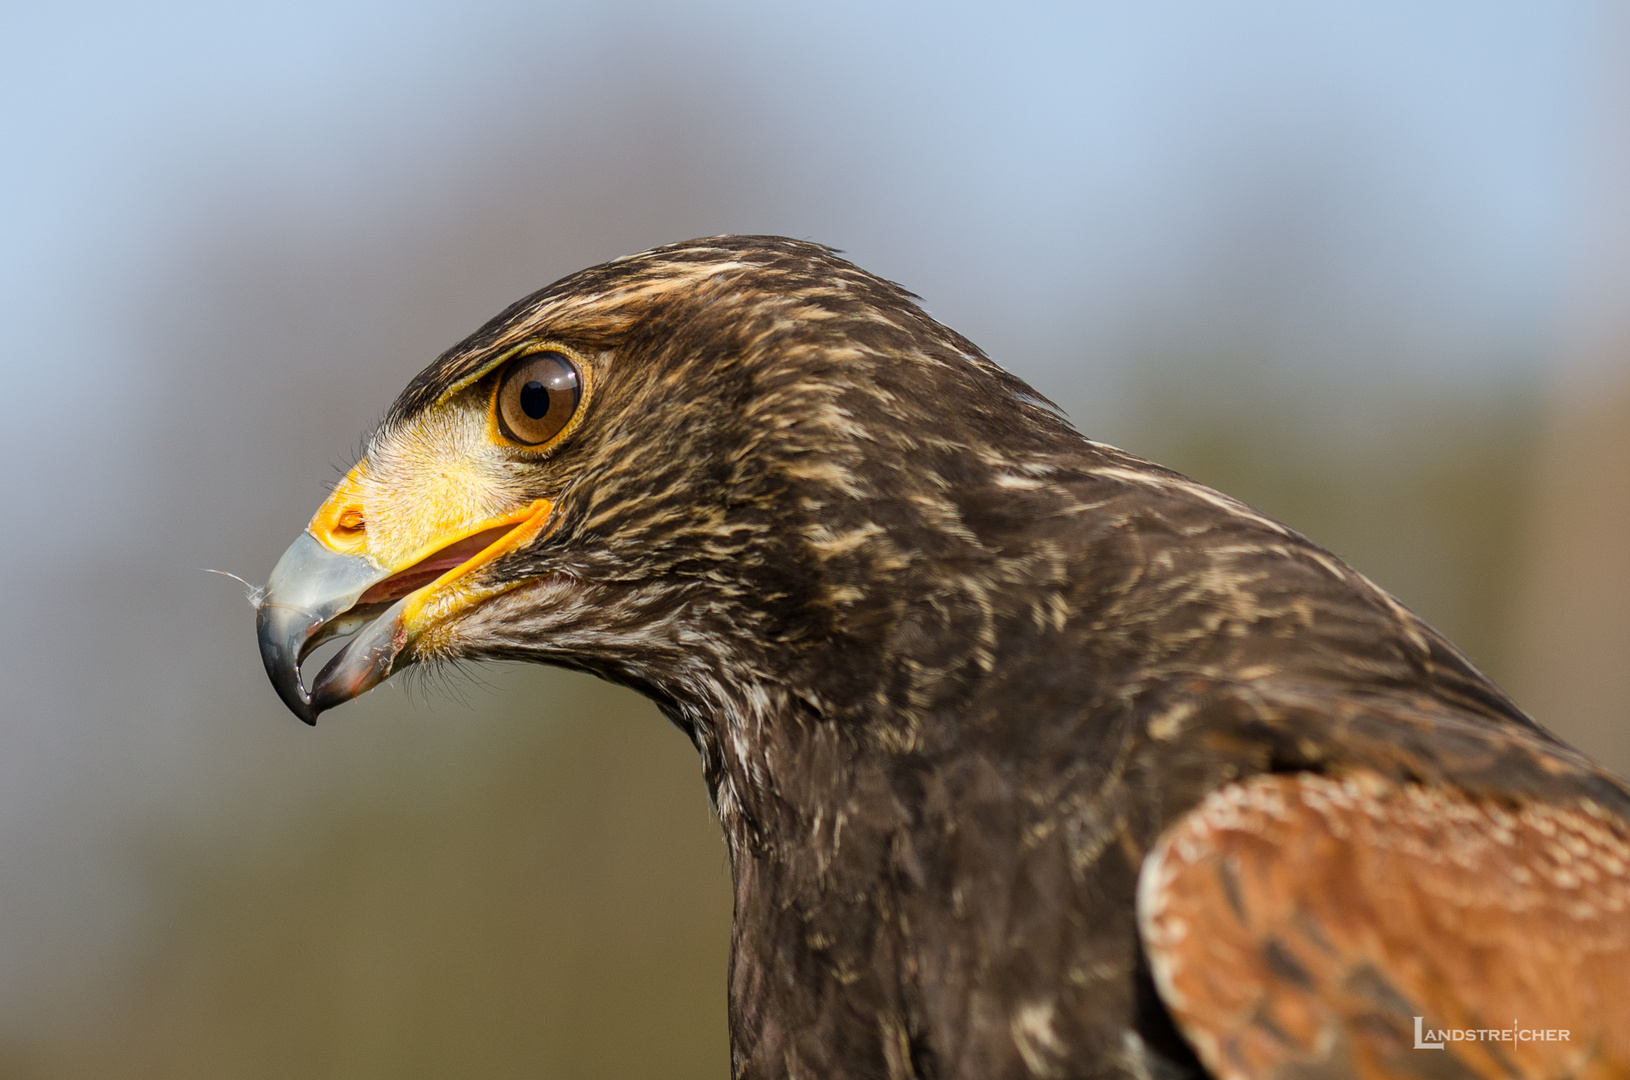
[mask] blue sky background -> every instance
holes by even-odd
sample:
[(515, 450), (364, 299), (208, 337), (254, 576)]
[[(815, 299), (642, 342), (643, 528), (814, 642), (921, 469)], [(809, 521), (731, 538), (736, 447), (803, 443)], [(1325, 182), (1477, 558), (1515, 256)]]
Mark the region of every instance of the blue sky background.
[[(1590, 3), (1356, 3), (1352, 4), (792, 5), (773, 4), (437, 5), (7, 5), (0, 13), (0, 288), (7, 379), (42, 388), (66, 362), (122, 381), (139, 362), (117, 344), (118, 327), (214, 212), (264, 199), (341, 227), (425, 203), (459, 180), (460, 160), (498, 145), (560, 141), (559, 127), (607, 98), (641, 92), (708, 116), (717, 138), (739, 142), (776, 196), (735, 207), (742, 225), (819, 235), (912, 282), (933, 301), (988, 308), (990, 321), (1065, 324), (1112, 319), (1115, 307), (1180, 289), (1185, 262), (1227, 243), (1241, 204), (1310, 197), (1341, 206), (1322, 222), (1354, 288), (1428, 338), (1464, 336), (1469, 326), (1552, 318), (1578, 213), (1603, 18)], [(1435, 340), (1435, 362), (1478, 364), (1478, 349)]]

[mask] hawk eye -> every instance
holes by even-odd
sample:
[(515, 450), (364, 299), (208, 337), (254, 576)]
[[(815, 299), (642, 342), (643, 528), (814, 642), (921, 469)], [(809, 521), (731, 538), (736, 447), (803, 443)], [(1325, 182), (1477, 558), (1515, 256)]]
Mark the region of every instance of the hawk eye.
[(564, 355), (558, 352), (547, 351), (527, 355), (512, 361), (502, 376), (497, 393), (496, 408), (498, 423), (503, 435), (515, 442), (531, 446), (541, 445), (561, 433), (574, 417), (582, 396), (582, 378), (576, 366)]

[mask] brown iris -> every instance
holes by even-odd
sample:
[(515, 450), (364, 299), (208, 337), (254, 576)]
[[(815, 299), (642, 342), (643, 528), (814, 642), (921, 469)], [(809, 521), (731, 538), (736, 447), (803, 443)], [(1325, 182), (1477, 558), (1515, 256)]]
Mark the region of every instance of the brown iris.
[(531, 446), (541, 445), (560, 434), (567, 427), (577, 410), (582, 396), (582, 377), (574, 364), (560, 352), (547, 351), (527, 355), (512, 361), (502, 375), (497, 395), (497, 417), (502, 434), (515, 442)]

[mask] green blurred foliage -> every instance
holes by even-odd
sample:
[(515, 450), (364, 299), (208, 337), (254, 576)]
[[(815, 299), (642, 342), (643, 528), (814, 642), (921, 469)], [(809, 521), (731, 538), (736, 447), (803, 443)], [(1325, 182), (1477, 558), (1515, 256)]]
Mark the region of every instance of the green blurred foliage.
[[(31, 1038), (2, 1052), (0, 1077), (263, 1078), (569, 1077), (676, 1078), (727, 1076), (725, 988), (730, 892), (725, 850), (689, 742), (639, 697), (579, 675), (538, 669), (502, 671), (472, 714), (404, 718), (403, 731), (378, 735), (436, 742), (444, 758), (430, 768), (405, 768), (387, 752), (354, 789), (331, 790), (272, 829), (231, 829), (226, 839), (178, 848), (173, 838), (146, 850), (157, 915), (139, 962), (101, 997), (74, 1003)], [(434, 728), (465, 725), (457, 738)]]

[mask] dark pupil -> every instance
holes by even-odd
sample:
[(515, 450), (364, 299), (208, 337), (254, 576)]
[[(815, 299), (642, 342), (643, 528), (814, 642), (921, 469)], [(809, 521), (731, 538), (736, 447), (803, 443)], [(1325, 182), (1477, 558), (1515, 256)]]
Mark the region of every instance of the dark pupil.
[(547, 414), (550, 405), (548, 388), (542, 383), (536, 380), (527, 382), (522, 388), (519, 397), (521, 408), (529, 418), (536, 420), (543, 418)]

